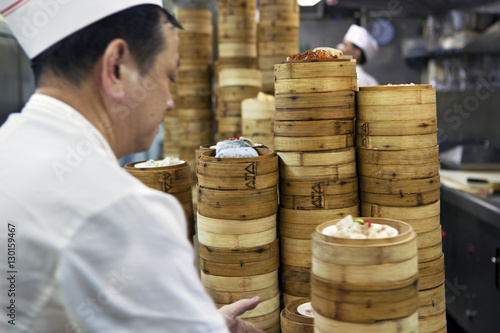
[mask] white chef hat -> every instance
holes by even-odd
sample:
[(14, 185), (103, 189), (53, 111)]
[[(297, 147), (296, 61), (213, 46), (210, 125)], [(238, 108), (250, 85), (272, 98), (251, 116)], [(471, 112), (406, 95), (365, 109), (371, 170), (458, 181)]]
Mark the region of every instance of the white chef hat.
[(7, 22), (14, 35), (30, 59), (32, 59), (53, 45), (81, 29), (106, 17), (134, 6), (149, 4), (163, 6), (162, 0), (0, 0), (0, 13)]
[(374, 37), (364, 28), (354, 24), (350, 26), (350, 27), (344, 37), (344, 39), (354, 44), (361, 49), (364, 53), (367, 62), (371, 60), (378, 52), (378, 44)]

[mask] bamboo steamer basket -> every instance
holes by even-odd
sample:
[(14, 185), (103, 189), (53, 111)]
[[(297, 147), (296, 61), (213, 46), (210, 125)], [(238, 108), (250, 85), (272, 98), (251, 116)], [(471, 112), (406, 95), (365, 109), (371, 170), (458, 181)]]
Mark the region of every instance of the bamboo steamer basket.
[(257, 58), (257, 46), (253, 43), (245, 43), (227, 43), (219, 44), (218, 47), (219, 55), (222, 57), (252, 57)]
[(124, 165), (124, 169), (143, 183), (150, 188), (171, 194), (180, 202), (186, 215), (188, 234), (188, 239), (191, 241), (195, 231), (193, 212), (193, 206), (191, 184), (191, 166), (187, 163), (183, 163), (178, 165), (154, 168), (134, 168), (135, 165), (143, 162), (135, 162)]
[(193, 83), (186, 85), (178, 85), (178, 95), (181, 96), (211, 96), (212, 94), (212, 89), (211, 85), (205, 82), (203, 83)]
[(425, 205), (439, 201), (440, 197), (440, 190), (438, 189), (427, 192), (404, 194), (403, 193), (397, 194), (388, 194), (372, 193), (368, 192), (360, 191), (360, 201), (367, 203), (371, 203), (379, 205), (392, 205), (402, 207), (411, 207)]
[(365, 121), (358, 119), (356, 123), (356, 132), (363, 136), (389, 136), (412, 135), (419, 135), (436, 133), (438, 129), (437, 126), (437, 119), (435, 118), (424, 120), (403, 120), (381, 121)]
[(419, 276), (419, 290), (423, 291), (436, 288), (443, 284), (445, 281), (444, 269), (445, 271), (444, 262), (444, 254), (441, 253), (440, 257), (435, 260), (427, 262), (421, 262), (418, 264)]
[(291, 181), (283, 180), (280, 184), (280, 194), (291, 196), (326, 196), (339, 195), (353, 193), (353, 192), (358, 193), (358, 181), (356, 177), (353, 178), (327, 181)]
[[(258, 26), (258, 40), (261, 41), (274, 42), (279, 41), (284, 42), (288, 42), (295, 45), (298, 52), (298, 34), (299, 28), (291, 26), (277, 26), (265, 25), (261, 23)], [(274, 64), (273, 63), (273, 67), (269, 67), (272, 71)]]
[(179, 32), (178, 30), (179, 42), (179, 46), (188, 48), (189, 47), (199, 45), (208, 45), (212, 46), (212, 36), (213, 35), (199, 32), (189, 32), (180, 30)]
[(415, 313), (407, 317), (391, 320), (380, 321), (375, 323), (357, 323), (333, 320), (316, 313), (314, 320), (315, 325), (314, 330), (315, 333), (329, 333), (333, 332), (338, 333), (350, 333), (354, 332), (373, 333), (384, 333), (393, 332), (410, 333), (423, 332), (419, 328), (418, 314), (415, 311)]
[[(223, 30), (219, 30), (219, 34), (218, 37), (219, 43), (223, 44), (230, 43), (230, 44), (235, 43), (239, 43), (256, 44), (258, 39), (256, 35), (253, 31), (243, 30), (236, 30), (228, 28)], [(257, 63), (255, 57), (253, 57), (253, 63)]]
[(434, 316), (440, 314), (447, 309), (446, 308), (445, 285), (443, 284), (435, 288), (422, 291), (419, 292), (419, 318), (425, 318)]
[(186, 19), (181, 22), (184, 31), (189, 32), (194, 32), (206, 34), (211, 35), (213, 34), (213, 29), (212, 20), (210, 19), (198, 19), (195, 18), (187, 20)]
[(213, 51), (211, 45), (198, 44), (193, 46), (187, 45), (181, 44), (183, 45), (179, 45), (179, 54), (181, 66), (186, 66), (190, 62), (195, 62), (200, 64), (210, 64), (212, 61)]
[(241, 103), (236, 101), (229, 102), (221, 101), (220, 98), (217, 102), (216, 111), (216, 116), (219, 117), (241, 117), (242, 113)]
[(312, 250), (311, 239), (296, 239), (280, 236), (281, 254), (281, 258), (282, 264), (288, 266), (310, 268), (312, 264)]
[(212, 79), (211, 72), (209, 66), (205, 65), (206, 66), (192, 67), (185, 68), (180, 66), (178, 75), (179, 75), (177, 82), (179, 84), (192, 84), (197, 83), (206, 84), (211, 86), (211, 77)]
[(164, 117), (164, 141), (163, 145), (164, 147), (163, 151), (164, 157), (170, 156), (178, 158), (179, 156), (179, 121), (176, 115), (172, 117)]
[(179, 121), (184, 122), (204, 120), (211, 120), (213, 116), (212, 115), (212, 111), (210, 108), (206, 108), (190, 109), (179, 108), (178, 111), (178, 115)]
[[(203, 258), (200, 253), (200, 268), (204, 273), (219, 276), (231, 276), (235, 277), (242, 276), (260, 275), (272, 272), (278, 269), (279, 263), (278, 243), (277, 240), (271, 244), (271, 250), (266, 246), (261, 246), (248, 249), (231, 249), (208, 247), (204, 247), (203, 249), (214, 251), (209, 257), (205, 251)], [(252, 260), (252, 255), (256, 251), (266, 251), (265, 255), (261, 255), (259, 259)], [(249, 253), (249, 257), (245, 256)], [(202, 250), (202, 245), (199, 249)]]
[(437, 144), (437, 132), (428, 134), (414, 135), (384, 136), (371, 136), (357, 135), (356, 140), (357, 147), (372, 149), (395, 150), (426, 148), (435, 147)]
[(353, 147), (343, 149), (327, 151), (307, 152), (300, 152), (296, 151), (290, 152), (277, 152), (281, 164), (291, 166), (327, 166), (335, 164), (343, 164), (354, 163), (356, 160), (355, 148)]
[(425, 179), (439, 176), (439, 164), (437, 163), (406, 165), (384, 165), (363, 163), (359, 163), (359, 172), (360, 176), (385, 180), (395, 179), (399, 180), (410, 179)]
[(361, 191), (378, 194), (402, 195), (408, 194), (423, 193), (440, 189), (440, 175), (434, 177), (414, 179), (380, 179), (362, 176), (359, 177), (359, 184)]
[(304, 316), (299, 314), (297, 308), (301, 305), (305, 303), (310, 302), (310, 298), (302, 298), (287, 304), (285, 308), (281, 311), (281, 331), (284, 333), (314, 333), (314, 318)]
[(262, 74), (262, 91), (269, 94), (274, 95), (274, 73), (272, 70), (260, 69)]
[[(338, 220), (319, 225), (312, 237), (312, 247), (313, 257), (311, 295), (313, 307), (318, 314), (325, 317), (326, 321), (330, 320), (363, 323), (373, 323), (396, 320), (413, 315), (418, 313), (417, 262), (417, 249), (416, 234), (408, 224), (400, 221), (385, 219), (372, 219), (372, 222), (389, 225), (397, 229), (400, 233), (395, 237), (379, 239), (351, 239), (326, 236), (321, 233), (324, 228), (336, 224)], [(369, 298), (369, 306), (366, 305)]]
[(360, 163), (366, 163), (382, 165), (403, 165), (424, 164), (439, 163), (439, 150), (437, 145), (433, 147), (417, 149), (399, 150), (376, 150), (357, 147), (357, 156)]
[[(264, 218), (246, 221), (248, 225), (241, 223), (241, 220), (225, 220), (208, 218), (198, 214), (198, 239), (199, 243), (212, 248), (224, 248), (233, 250), (243, 248), (251, 248), (261, 246), (265, 246), (275, 241), (277, 236), (276, 227), (276, 217), (275, 215)], [(231, 224), (235, 225), (234, 231), (231, 227)]]
[(217, 130), (220, 139), (225, 138), (233, 137), (237, 137), (240, 136), (241, 132), (241, 117), (218, 117), (217, 122)]
[(198, 210), (201, 215), (214, 218), (240, 220), (249, 220), (261, 218), (276, 214), (278, 205), (277, 192), (277, 187), (255, 190), (220, 190), (208, 189), (198, 186)]
[(357, 80), (356, 76), (352, 77), (324, 77), (300, 79), (281, 79), (276, 76), (275, 87), (275, 94), (289, 94), (312, 93), (318, 92), (321, 93), (349, 90), (353, 91), (357, 89)]
[[(351, 84), (352, 79), (356, 80), (356, 64), (348, 59), (343, 59), (339, 60), (326, 60), (304, 61), (288, 61), (274, 66), (275, 77), (277, 81), (294, 79), (299, 80), (304, 85), (311, 85), (303, 91), (299, 91), (303, 93), (311, 93), (310, 88), (316, 86), (314, 82), (315, 80), (328, 78), (333, 79), (343, 79), (347, 85)], [(357, 90), (357, 85), (352, 89), (337, 89), (331, 91), (346, 90)], [(280, 93), (300, 93), (298, 91), (290, 92), (284, 91)], [(317, 92), (322, 92), (318, 90)], [(341, 82), (342, 80), (337, 81)]]
[(328, 93), (307, 93), (303, 94), (293, 93), (276, 95), (276, 120), (317, 120), (340, 119), (354, 119), (355, 115), (354, 91), (339, 91)]
[(414, 121), (419, 120), (423, 121), (435, 118), (436, 116), (436, 111), (435, 96), (433, 102), (430, 97), (425, 101), (429, 104), (420, 104), (414, 101), (412, 105), (411, 101), (407, 101), (408, 104), (396, 105), (389, 104), (387, 105), (364, 105), (359, 100), (360, 96), (358, 92), (357, 115), (358, 119), (362, 119), (364, 121), (390, 121), (396, 119), (403, 121)]
[(299, 210), (330, 209), (349, 208), (347, 207), (357, 206), (359, 202), (358, 197), (358, 191), (335, 195), (325, 195), (322, 193), (317, 193), (313, 192), (308, 195), (310, 196), (288, 195), (280, 193), (280, 205), (285, 208)]
[(175, 104), (177, 108), (182, 109), (200, 109), (204, 110), (211, 109), (212, 105), (212, 97), (210, 96), (203, 96), (199, 95), (201, 96), (180, 96), (175, 99)]
[(326, 166), (294, 166), (286, 165), (280, 161), (280, 179), (284, 181), (327, 181), (352, 178), (357, 176), (356, 169), (356, 163), (354, 162), (350, 163)]
[(265, 135), (258, 133), (248, 133), (243, 130), (242, 135), (249, 138), (254, 141), (267, 147), (270, 149), (274, 149), (274, 136), (270, 135)]
[(177, 16), (179, 20), (207, 20), (211, 21), (212, 19), (212, 13), (210, 10), (206, 9), (201, 9), (183, 8), (179, 8), (177, 12)]
[(279, 289), (278, 280), (272, 285), (262, 289), (249, 291), (245, 291), (241, 292), (236, 290), (237, 291), (223, 291), (210, 289), (205, 287), (205, 290), (207, 293), (213, 300), (217, 304), (231, 304), (241, 299), (252, 298), (259, 295), (260, 300), (267, 300), (279, 294)]
[(238, 68), (240, 69), (224, 69), (220, 71), (219, 76), (219, 84), (221, 87), (240, 86), (244, 86), (261, 87), (262, 77), (260, 71), (251, 69)]
[(346, 134), (326, 136), (302, 137), (292, 137), (276, 136), (275, 132), (275, 148), (279, 151), (320, 151), (340, 149), (352, 147), (354, 146), (354, 134)]
[(274, 100), (268, 101), (260, 101), (256, 99), (252, 98), (253, 99), (246, 99), (241, 102), (242, 117), (245, 119), (254, 120), (263, 120), (274, 119), (275, 105)]
[[(250, 323), (259, 328), (263, 326), (262, 330), (267, 333), (280, 333), (279, 322), (279, 317), (280, 309), (278, 308), (275, 310), (267, 314), (254, 317), (246, 318), (241, 318)], [(271, 325), (270, 327), (267, 325)]]
[(288, 55), (296, 53), (297, 49), (297, 43), (291, 43), (287, 41), (278, 41), (280, 42), (272, 41), (263, 41), (259, 40), (258, 47), (258, 52), (259, 56), (279, 56)]
[(354, 133), (354, 120), (317, 120), (315, 121), (275, 121), (275, 136), (292, 137), (304, 137), (327, 136), (345, 135)]
[(413, 207), (401, 207), (385, 206), (366, 203), (361, 203), (361, 215), (369, 217), (383, 217), (392, 219), (396, 219), (404, 221), (409, 220), (414, 220), (430, 218), (440, 215), (440, 201), (437, 202), (428, 205)]
[(242, 103), (240, 102), (244, 100), (250, 98), (255, 98), (258, 94), (261, 89), (260, 87), (250, 86), (221, 86), (219, 89), (219, 97), (221, 101), (228, 102), (237, 102)]
[(446, 311), (443, 311), (443, 312), (434, 316), (419, 319), (419, 332), (422, 333), (446, 332)]
[(206, 188), (230, 190), (261, 189), (269, 188), (277, 186), (279, 178), (278, 170), (278, 157), (272, 150), (265, 148), (256, 148), (260, 156), (249, 158), (215, 158), (215, 150), (210, 150), (202, 153), (197, 162), (198, 181), (200, 186)]
[(306, 298), (307, 297), (303, 297), (295, 296), (285, 293), (282, 293), (283, 300), (283, 304), (286, 305), (298, 300)]
[(242, 118), (242, 135), (245, 137), (260, 136), (271, 137), (274, 142), (274, 119), (250, 119)]
[(419, 262), (427, 262), (432, 261), (438, 258), (442, 255), (442, 233), (441, 226), (439, 226), (433, 230), (424, 232), (418, 233), (417, 241), (419, 250)]
[(267, 274), (242, 277), (226, 277), (209, 275), (201, 272), (201, 280), (204, 286), (209, 289), (224, 292), (228, 291), (231, 292), (235, 291), (240, 292), (251, 292), (264, 289), (275, 285), (278, 278), (278, 270)]
[[(244, 57), (220, 57), (220, 54), (218, 60), (220, 70), (226, 69), (229, 68), (242, 68), (257, 69), (257, 58), (248, 56)], [(218, 79), (218, 75), (216, 75), (216, 80)]]
[(285, 294), (285, 305), (297, 298), (302, 298), (310, 296), (310, 267), (302, 267), (285, 265), (282, 262), (281, 267), (282, 274), (281, 275), (281, 287)]
[(284, 237), (298, 239), (311, 239), (311, 235), (319, 224), (336, 219), (341, 219), (348, 215), (356, 216), (359, 215), (358, 205), (346, 208), (326, 210), (296, 210), (280, 207), (279, 214), (279, 228), (281, 237)]
[(299, 11), (292, 11), (277, 7), (277, 8), (267, 7), (261, 11), (260, 20), (258, 24), (266, 26), (273, 26), (277, 27), (281, 26), (299, 28), (300, 24), (300, 15)]

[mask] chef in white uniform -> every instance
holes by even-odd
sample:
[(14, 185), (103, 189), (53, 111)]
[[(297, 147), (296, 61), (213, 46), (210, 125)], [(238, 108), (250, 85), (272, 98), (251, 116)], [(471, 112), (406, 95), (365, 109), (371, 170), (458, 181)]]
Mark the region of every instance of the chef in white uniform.
[(357, 63), (356, 70), (357, 68), (358, 87), (369, 86), (374, 86), (379, 84), (378, 81), (364, 70), (363, 65), (374, 58), (378, 52), (378, 44), (374, 37), (364, 28), (354, 24), (352, 24), (343, 38), (343, 42), (337, 45), (336, 48), (343, 51), (344, 55), (351, 55), (355, 58)]
[(0, 284), (2, 311), (0, 332), (46, 333), (101, 332), (123, 333), (152, 332), (190, 333), (195, 332), (262, 332), (236, 316), (257, 306), (259, 298), (243, 300), (218, 310), (200, 283), (194, 261), (193, 249), (187, 239), (186, 223), (182, 208), (172, 196), (148, 188), (119, 167), (116, 159), (148, 148), (166, 111), (174, 106), (168, 85), (176, 79), (179, 58), (175, 19), (161, 8), (161, 0), (1, 0), (0, 11), (32, 62), (38, 86), (36, 91), (20, 114), (12, 115), (0, 130), (0, 240), (3, 251), (0, 261)]

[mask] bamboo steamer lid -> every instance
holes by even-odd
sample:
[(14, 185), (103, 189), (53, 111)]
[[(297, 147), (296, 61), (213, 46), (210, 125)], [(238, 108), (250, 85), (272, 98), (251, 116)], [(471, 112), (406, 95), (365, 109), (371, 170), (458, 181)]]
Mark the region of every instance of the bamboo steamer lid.
[(315, 317), (315, 333), (329, 333), (333, 332), (338, 333), (350, 333), (354, 332), (373, 333), (387, 333), (391, 332), (412, 333), (421, 332), (419, 329), (418, 313), (416, 311), (415, 313), (407, 317), (391, 320), (386, 320), (373, 323), (357, 323), (333, 320), (322, 316), (316, 312)]
[(203, 216), (223, 219), (246, 220), (257, 219), (276, 214), (278, 205), (277, 192), (277, 187), (255, 190), (220, 190), (208, 189), (198, 186), (198, 211)]
[(285, 294), (285, 305), (290, 301), (288, 300), (293, 300), (293, 297), (301, 298), (310, 296), (310, 267), (302, 267), (285, 265), (282, 262), (281, 267), (282, 272), (281, 277), (281, 288)]
[(220, 71), (219, 76), (219, 84), (221, 87), (238, 86), (246, 86), (261, 87), (262, 77), (260, 71), (251, 69), (238, 68), (240, 69), (224, 69)]
[(280, 184), (280, 194), (291, 196), (299, 195), (300, 196), (328, 196), (346, 194), (358, 192), (358, 179), (355, 177), (347, 179), (330, 180), (322, 181), (297, 181), (283, 180)]
[(290, 166), (325, 166), (337, 164), (343, 164), (352, 163), (356, 161), (355, 147), (350, 147), (342, 149), (326, 151), (306, 152), (305, 151), (277, 152), (280, 159), (280, 163)]
[(437, 132), (428, 134), (414, 135), (384, 136), (365, 136), (361, 134), (356, 137), (356, 144), (358, 147), (371, 149), (394, 150), (414, 149), (435, 147), (437, 144)]
[(202, 153), (197, 162), (197, 169), (199, 181), (199, 185), (206, 188), (243, 190), (244, 189), (261, 189), (275, 187), (278, 183), (279, 176), (278, 173), (278, 158), (272, 150), (265, 148), (256, 148), (260, 156), (249, 158), (215, 158), (215, 150), (210, 150)]
[(368, 192), (360, 191), (360, 201), (367, 203), (371, 203), (379, 205), (391, 205), (403, 207), (411, 207), (425, 205), (439, 201), (440, 197), (440, 189), (436, 189), (431, 191), (418, 193), (396, 194), (388, 194), (372, 193)]
[(242, 299), (251, 298), (257, 296), (262, 300), (267, 300), (279, 294), (279, 287), (277, 279), (274, 284), (268, 287), (262, 289), (249, 291), (245, 291), (241, 292), (236, 290), (237, 291), (223, 291), (210, 289), (205, 287), (207, 293), (213, 300), (217, 304), (231, 304), (237, 301)]
[(439, 164), (437, 163), (406, 165), (383, 165), (363, 163), (359, 163), (359, 174), (362, 176), (372, 178), (387, 180), (394, 179), (400, 180), (405, 179), (424, 179), (439, 176)]
[(434, 177), (413, 179), (380, 179), (362, 176), (359, 177), (359, 184), (361, 191), (365, 192), (381, 194), (385, 194), (400, 195), (418, 193), (423, 193), (440, 189), (440, 175)]
[(277, 151), (320, 151), (340, 149), (352, 147), (354, 146), (354, 134), (346, 134), (326, 136), (302, 137), (291, 137), (277, 136), (275, 135), (275, 147)]
[(286, 165), (280, 162), (280, 179), (284, 181), (326, 181), (352, 178), (357, 176), (356, 171), (356, 163), (354, 162), (350, 163), (326, 166), (292, 166)]
[(286, 304), (286, 307), (282, 310), (281, 315), (281, 326), (282, 332), (297, 333), (314, 333), (314, 318), (304, 316), (299, 314), (297, 308), (301, 305), (305, 303), (310, 302), (310, 298), (302, 298)]
[(313, 192), (307, 196), (302, 195), (287, 195), (280, 192), (280, 205), (285, 208), (299, 210), (329, 209), (335, 209), (352, 207), (357, 205), (359, 201), (358, 198), (358, 191), (334, 195), (326, 195), (322, 193), (317, 193)]
[(446, 332), (446, 311), (443, 311), (442, 313), (432, 316), (424, 318), (420, 318), (419, 321), (419, 332), (423, 333)]
[(370, 121), (370, 122), (357, 119), (356, 126), (356, 132), (363, 136), (383, 136), (416, 135), (436, 133), (438, 129), (437, 126), (437, 119), (435, 118), (425, 120), (407, 120), (377, 121)]
[(361, 213), (363, 216), (374, 217), (383, 217), (405, 221), (409, 219), (412, 220), (429, 218), (434, 217), (440, 214), (440, 201), (427, 205), (415, 207), (402, 207), (384, 206), (365, 203), (361, 203)]
[(319, 224), (332, 220), (340, 218), (343, 218), (348, 215), (356, 216), (359, 215), (358, 206), (356, 205), (351, 207), (345, 208), (326, 210), (296, 210), (280, 207), (279, 214), (279, 224), (280, 236), (283, 237), (298, 239), (311, 239), (311, 235)]
[(433, 289), (441, 285), (445, 282), (444, 253), (439, 258), (435, 260), (423, 263), (422, 262), (418, 264), (419, 268), (419, 290), (422, 291), (426, 290)]
[(317, 120), (315, 121), (275, 121), (275, 136), (292, 137), (304, 137), (327, 136), (345, 135), (354, 133), (354, 120)]
[(397, 165), (422, 164), (439, 163), (439, 149), (437, 145), (433, 147), (417, 149), (399, 150), (376, 150), (357, 147), (357, 156), (360, 163), (366, 163), (384, 165)]
[[(222, 248), (244, 248), (262, 246), (274, 242), (277, 236), (276, 225), (276, 215), (274, 215), (263, 218), (252, 220), (245, 220), (249, 225), (241, 225), (242, 220), (228, 220), (209, 218), (198, 213), (197, 225), (198, 227), (198, 239), (199, 243), (208, 246)], [(235, 225), (234, 230), (230, 228), (231, 224)], [(252, 226), (254, 228), (249, 230)]]
[(443, 284), (435, 288), (422, 291), (419, 292), (419, 318), (425, 318), (440, 314), (447, 309), (446, 308), (445, 285)]

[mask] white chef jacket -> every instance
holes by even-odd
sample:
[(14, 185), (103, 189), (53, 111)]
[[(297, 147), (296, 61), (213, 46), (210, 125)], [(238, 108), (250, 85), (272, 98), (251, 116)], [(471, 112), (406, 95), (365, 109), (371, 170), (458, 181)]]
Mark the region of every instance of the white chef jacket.
[[(4, 255), (0, 256), (0, 271), (1, 309), (0, 332), (58, 333), (77, 332), (109, 332), (113, 333), (164, 332), (228, 332), (224, 320), (203, 289), (194, 266), (193, 248), (188, 241), (185, 220), (181, 206), (172, 196), (150, 189), (120, 168), (114, 155), (104, 137), (81, 115), (71, 107), (51, 97), (35, 94), (28, 102), (21, 114), (12, 115), (0, 130), (0, 242)], [(7, 271), (15, 271), (15, 326), (9, 324), (5, 313), (11, 299), (6, 292), (12, 285)], [(9, 223), (16, 226), (14, 238), (16, 246), (15, 266), (7, 266), (7, 228)]]
[(359, 65), (356, 66), (358, 87), (370, 86), (374, 86), (379, 85), (378, 81), (364, 70), (363, 66)]

